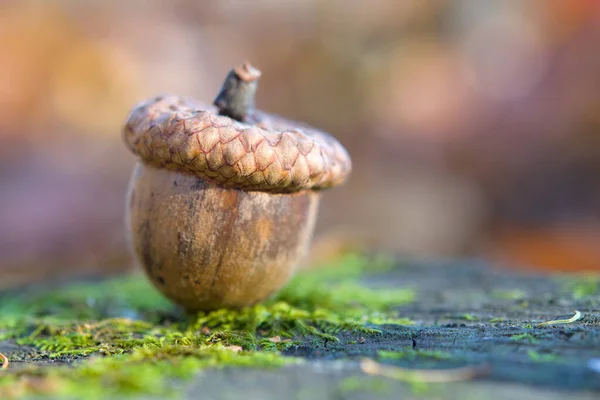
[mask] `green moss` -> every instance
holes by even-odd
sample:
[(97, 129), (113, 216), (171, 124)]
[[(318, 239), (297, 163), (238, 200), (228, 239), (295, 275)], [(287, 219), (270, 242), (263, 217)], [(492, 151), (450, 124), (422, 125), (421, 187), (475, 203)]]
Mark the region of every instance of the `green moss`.
[(514, 301), (521, 300), (526, 297), (526, 293), (522, 290), (518, 289), (514, 289), (512, 290), (496, 290), (492, 291), (491, 296), (492, 298), (500, 300), (509, 300)]
[(408, 318), (403, 318), (395, 317), (396, 313), (388, 313), (384, 314), (372, 313), (369, 318), (369, 322), (376, 325), (386, 325), (390, 324), (395, 325), (402, 325), (407, 326), (414, 325), (415, 321)]
[(0, 340), (9, 340), (34, 349), (33, 353), (11, 357), (11, 361), (26, 360), (42, 364), (50, 359), (67, 362), (65, 366), (49, 368), (33, 366), (14, 372), (10, 368), (0, 382), (0, 391), (15, 396), (40, 392), (89, 398), (120, 396), (143, 393), (165, 395), (177, 392), (184, 380), (204, 368), (229, 366), (244, 367), (272, 367), (298, 361), (281, 353), (301, 340), (338, 341), (337, 334), (343, 331), (364, 335), (374, 335), (380, 332), (377, 325), (401, 321), (407, 324), (412, 321), (400, 319), (395, 308), (414, 300), (413, 292), (405, 290), (375, 290), (358, 285), (358, 278), (374, 270), (383, 271), (391, 266), (382, 259), (374, 261), (351, 253), (334, 264), (301, 274), (274, 298), (262, 304), (240, 310), (221, 310), (189, 316), (171, 304), (152, 288), (144, 276), (134, 275), (93, 283), (82, 283), (52, 290), (0, 297)]
[(557, 362), (561, 360), (562, 359), (558, 356), (553, 354), (543, 354), (533, 350), (528, 350), (527, 354), (530, 359), (535, 362)]
[(596, 274), (590, 274), (588, 275), (583, 275), (579, 277), (571, 278), (563, 281), (563, 290), (567, 292), (572, 294), (573, 298), (578, 300), (583, 299), (596, 295), (600, 293), (600, 277)]
[(518, 334), (510, 336), (510, 339), (514, 341), (527, 341), (530, 343), (536, 343), (536, 337), (530, 333), (521, 333), (523, 334)]
[(410, 348), (406, 348), (399, 351), (379, 351), (378, 354), (379, 358), (386, 360), (407, 360), (412, 361), (418, 359), (443, 360), (448, 360), (452, 358), (452, 354), (447, 352), (436, 350), (414, 349)]
[[(236, 352), (220, 346), (178, 346), (168, 345), (160, 347), (144, 346), (135, 349), (128, 354), (117, 355), (112, 357), (97, 357), (74, 364), (75, 368), (69, 367), (47, 368), (31, 368), (14, 373), (8, 383), (0, 381), (0, 389), (9, 396), (19, 396), (24, 394), (49, 393), (65, 396), (73, 395), (79, 398), (109, 398), (134, 394), (175, 395), (185, 379), (191, 377), (201, 369), (210, 367), (217, 368), (226, 366), (271, 368), (295, 361), (291, 358), (285, 358), (273, 353), (251, 352)], [(38, 378), (35, 386), (31, 384), (34, 378)]]

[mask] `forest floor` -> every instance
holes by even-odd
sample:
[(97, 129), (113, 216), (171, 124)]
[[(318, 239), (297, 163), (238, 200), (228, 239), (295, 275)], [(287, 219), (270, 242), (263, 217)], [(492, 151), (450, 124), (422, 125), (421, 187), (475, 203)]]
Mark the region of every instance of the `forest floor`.
[(0, 393), (11, 399), (29, 395), (62, 398), (136, 398), (279, 399), (461, 398), (518, 399), (594, 399), (600, 397), (600, 281), (597, 276), (541, 276), (494, 268), (477, 261), (431, 262), (399, 262), (350, 254), (334, 265), (303, 272), (272, 301), (240, 311), (219, 311), (189, 316), (166, 301), (148, 284), (144, 276), (136, 274), (99, 281), (76, 282), (58, 287), (33, 286), (24, 290), (0, 292), (0, 352), (9, 359), (8, 367), (0, 370)]

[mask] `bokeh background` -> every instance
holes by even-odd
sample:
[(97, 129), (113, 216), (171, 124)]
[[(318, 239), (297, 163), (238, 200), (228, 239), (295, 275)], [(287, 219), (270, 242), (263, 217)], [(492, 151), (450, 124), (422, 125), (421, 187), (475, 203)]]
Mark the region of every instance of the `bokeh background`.
[(324, 194), (313, 257), (326, 258), (356, 246), (412, 257), (436, 259), (478, 257), (517, 269), (574, 270), (600, 270), (600, 2), (595, 0), (372, 0), (283, 0), (168, 1), (43, 0), (37, 1), (0, 1), (0, 287), (35, 280), (54, 280), (73, 275), (108, 273), (132, 267), (123, 229), (125, 191), (135, 159), (121, 142), (121, 127), (129, 110), (137, 102), (160, 93), (175, 93), (212, 101), (228, 69), (246, 59), (263, 71), (257, 102), (261, 109), (315, 125), (334, 134), (351, 152), (355, 168), (347, 185)]

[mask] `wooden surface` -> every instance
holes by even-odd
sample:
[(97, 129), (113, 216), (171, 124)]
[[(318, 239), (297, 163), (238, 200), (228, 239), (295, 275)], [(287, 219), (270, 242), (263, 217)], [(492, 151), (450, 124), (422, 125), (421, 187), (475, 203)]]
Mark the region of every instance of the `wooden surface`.
[[(365, 283), (375, 287), (401, 286), (415, 288), (419, 301), (401, 308), (401, 315), (417, 322), (412, 326), (385, 326), (381, 335), (340, 334), (340, 343), (321, 343), (312, 341), (289, 350), (288, 354), (308, 358), (308, 363), (272, 371), (234, 370), (210, 371), (197, 378), (187, 389), (190, 398), (201, 391), (209, 398), (276, 399), (280, 398), (311, 399), (323, 398), (352, 399), (388, 398), (487, 399), (600, 399), (600, 373), (591, 368), (594, 359), (600, 359), (600, 315), (596, 312), (600, 295), (595, 293), (575, 299), (570, 278), (527, 275), (491, 269), (482, 263), (473, 262), (441, 263), (423, 263), (400, 266), (389, 274), (375, 277)], [(489, 366), (489, 374), (470, 381), (427, 385), (422, 391), (411, 384), (366, 375), (360, 370), (359, 361), (362, 357), (375, 357), (378, 351), (397, 350), (414, 348), (414, 357), (384, 362), (405, 368), (449, 369), (467, 366)], [(583, 318), (575, 323), (535, 328), (538, 323), (573, 316), (575, 308), (583, 313)]]
[[(339, 333), (339, 343), (307, 337), (302, 343), (287, 350), (285, 354), (302, 357), (305, 362), (272, 370), (228, 368), (204, 371), (187, 383), (185, 393), (188, 398), (233, 399), (317, 399), (324, 398), (347, 399), (396, 398), (469, 399), (564, 399), (600, 399), (600, 372), (593, 369), (600, 357), (600, 316), (597, 312), (600, 296), (592, 278), (534, 276), (492, 269), (482, 263), (461, 261), (454, 263), (419, 262), (402, 265), (383, 275), (373, 275), (363, 283), (375, 288), (395, 286), (415, 288), (418, 301), (400, 308), (400, 315), (414, 320), (414, 325), (385, 325), (381, 334)], [(472, 380), (421, 385), (367, 375), (360, 369), (360, 362), (364, 357), (375, 358), (383, 351), (403, 351), (404, 357), (379, 361), (385, 365), (414, 369), (451, 369), (463, 367), (485, 368), (485, 375)], [(581, 319), (570, 324), (536, 327), (540, 322), (571, 317), (577, 309), (583, 314)], [(12, 343), (0, 343), (0, 352), (8, 355), (25, 350)], [(15, 361), (10, 368), (24, 367)]]

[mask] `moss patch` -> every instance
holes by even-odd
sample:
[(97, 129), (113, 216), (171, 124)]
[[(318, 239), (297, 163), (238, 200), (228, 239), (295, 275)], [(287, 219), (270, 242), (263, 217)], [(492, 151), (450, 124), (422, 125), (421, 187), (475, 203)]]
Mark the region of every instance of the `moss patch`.
[[(282, 351), (304, 340), (338, 341), (336, 334), (343, 331), (366, 335), (378, 335), (377, 324), (405, 322), (394, 310), (397, 306), (413, 301), (412, 291), (401, 289), (374, 290), (358, 285), (358, 278), (365, 274), (387, 269), (392, 265), (382, 260), (351, 254), (330, 265), (324, 266), (299, 275), (273, 299), (256, 306), (236, 311), (224, 310), (188, 316), (176, 308), (152, 288), (144, 276), (133, 275), (96, 283), (75, 284), (53, 290), (0, 297), (0, 341), (8, 341), (32, 348), (33, 352), (10, 355), (11, 361), (28, 361), (26, 368), (5, 370), (0, 381), (0, 391), (10, 397), (39, 393), (93, 398), (142, 394), (166, 395), (175, 394), (182, 388), (185, 380), (204, 368), (232, 366), (276, 367), (300, 360), (282, 355)], [(65, 365), (48, 368), (50, 362)]]
[(528, 332), (524, 332), (526, 333), (515, 334), (510, 336), (510, 339), (514, 341), (525, 341), (533, 344), (537, 342), (537, 340), (536, 336)]
[(399, 351), (379, 351), (378, 354), (379, 358), (383, 360), (408, 360), (412, 361), (418, 359), (443, 360), (449, 360), (453, 358), (452, 354), (446, 351), (434, 350), (418, 349), (406, 348)]
[(566, 293), (570, 293), (576, 300), (586, 299), (592, 296), (597, 295), (600, 291), (600, 276), (597, 274), (589, 274), (577, 277), (571, 277), (564, 280), (563, 285), (563, 289)]

